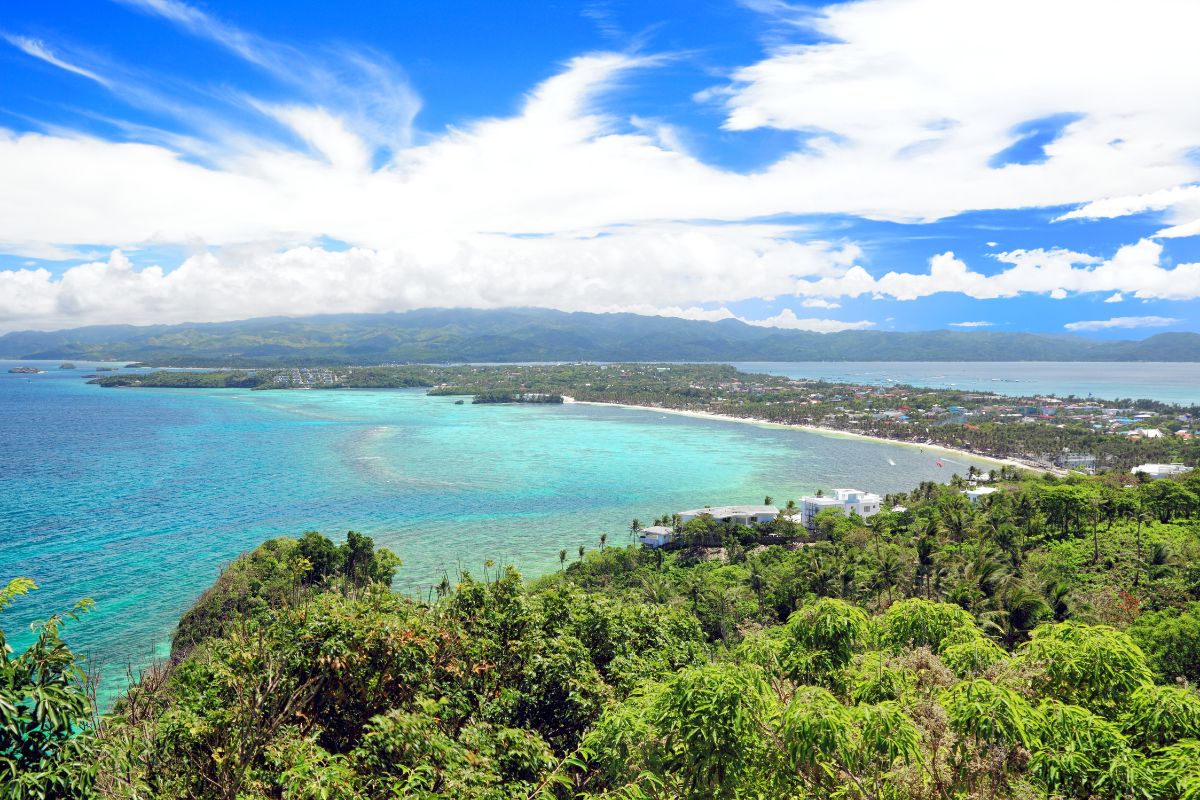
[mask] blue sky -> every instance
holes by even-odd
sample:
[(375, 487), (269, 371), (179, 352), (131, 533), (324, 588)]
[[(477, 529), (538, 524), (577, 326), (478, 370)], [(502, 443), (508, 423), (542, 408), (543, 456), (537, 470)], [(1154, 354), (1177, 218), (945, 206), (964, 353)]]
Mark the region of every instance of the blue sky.
[(1200, 327), (1200, 62), (1188, 34), (1200, 25), (1200, 7), (1186, 0), (1148, 0), (1135, 8), (1115, 0), (960, 2), (953, 0), (868, 0), (824, 5), (779, 2), (375, 3), (8, 0), (0, 30), (0, 331), (100, 323), (208, 321), (275, 314), (529, 305), (593, 311), (634, 311), (816, 330), (974, 328), (1132, 337)]

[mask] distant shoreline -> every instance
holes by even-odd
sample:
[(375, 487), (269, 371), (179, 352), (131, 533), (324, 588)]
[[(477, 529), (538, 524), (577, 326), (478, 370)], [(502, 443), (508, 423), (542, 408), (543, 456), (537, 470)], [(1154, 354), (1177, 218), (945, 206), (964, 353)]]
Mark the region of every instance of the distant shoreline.
[(1049, 472), (1062, 475), (1067, 471), (1041, 465), (1031, 460), (986, 456), (970, 451), (941, 445), (907, 441), (799, 423), (783, 423), (749, 417), (741, 417), (710, 412), (667, 408), (623, 403), (591, 401), (581, 401), (564, 396), (564, 402), (570, 404), (616, 407), (671, 414), (701, 419), (706, 419), (756, 425), (762, 427), (796, 429), (827, 436), (857, 439), (937, 451), (986, 462), (1040, 472)]

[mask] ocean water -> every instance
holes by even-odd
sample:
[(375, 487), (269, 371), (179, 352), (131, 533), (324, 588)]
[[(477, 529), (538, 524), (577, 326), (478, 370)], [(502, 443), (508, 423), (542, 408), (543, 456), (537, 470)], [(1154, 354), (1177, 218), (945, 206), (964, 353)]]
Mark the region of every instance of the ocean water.
[(1042, 394), (1072, 395), (1105, 399), (1143, 398), (1184, 405), (1200, 404), (1200, 364), (1165, 362), (734, 362), (734, 366), (744, 371), (795, 377), (885, 385), (896, 383), (937, 388), (953, 388), (1018, 396)]
[(781, 502), (819, 489), (854, 486), (886, 493), (966, 471), (969, 461), (944, 457), (939, 469), (934, 451), (807, 432), (584, 404), (549, 406), (460, 405), (413, 390), (289, 391), (106, 389), (85, 384), (86, 363), (77, 370), (13, 376), (0, 361), (0, 581), (27, 575), (42, 588), (0, 615), (0, 622), (18, 649), (29, 641), (28, 623), (90, 596), (97, 610), (69, 628), (69, 640), (101, 670), (105, 698), (122, 688), (126, 664), (137, 667), (166, 654), (173, 624), (230, 560), (269, 537), (317, 529), (336, 539), (352, 528), (395, 550), (404, 561), (395, 588), (416, 593), (463, 568), (477, 573), (485, 559), (516, 565), (528, 576), (558, 568), (558, 549), (595, 548), (602, 532), (613, 546), (629, 543), (628, 522), (707, 504), (758, 502), (768, 493)]

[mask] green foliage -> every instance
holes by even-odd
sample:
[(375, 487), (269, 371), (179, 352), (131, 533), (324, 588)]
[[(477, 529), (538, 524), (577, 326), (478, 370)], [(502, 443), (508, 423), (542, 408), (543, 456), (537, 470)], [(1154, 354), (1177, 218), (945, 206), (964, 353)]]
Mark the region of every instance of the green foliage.
[(1155, 782), (1155, 796), (1167, 800), (1198, 800), (1200, 796), (1200, 740), (1189, 739), (1177, 742), (1161, 750), (1151, 763)]
[(1194, 685), (1200, 685), (1200, 603), (1194, 601), (1183, 608), (1167, 608), (1160, 611), (1143, 614), (1129, 627), (1128, 633), (1145, 653), (1151, 666), (1158, 675), (1167, 679), (1182, 677)]
[[(398, 560), (355, 532), (339, 545), (317, 533), (271, 541), (233, 563), (181, 622), (172, 662), (153, 670), (93, 729), (80, 664), (57, 636), (61, 618), (52, 618), (30, 655), (6, 656), (0, 710), (8, 721), (36, 714), (38, 698), (50, 701), (60, 725), (40, 728), (41, 757), (10, 764), (1, 797), (70, 796), (91, 792), (105, 798), (528, 798), (811, 798), (915, 800), (1023, 797), (1200, 799), (1200, 702), (1182, 679), (1195, 676), (1200, 577), (1200, 523), (1177, 510), (1168, 524), (1135, 517), (1144, 490), (1086, 478), (1025, 477), (1005, 469), (989, 503), (967, 504), (950, 488), (929, 484), (889, 499), (910, 509), (870, 523), (842, 516), (830, 540), (747, 548), (760, 537), (784, 542), (777, 527), (735, 529), (702, 521), (693, 547), (672, 551), (603, 547), (530, 584), (511, 569), (460, 576), (423, 602), (388, 591)], [(1077, 494), (1101, 499), (1063, 529), (1039, 499)], [(0, 590), (1, 609), (33, 586), (20, 580)], [(54, 692), (29, 686), (46, 679)], [(1039, 625), (1046, 612), (1061, 622)]]
[(663, 740), (662, 764), (665, 772), (675, 774), (687, 797), (732, 797), (745, 778), (759, 772), (768, 753), (768, 743), (763, 733), (778, 711), (761, 671), (752, 666), (714, 666), (683, 669), (669, 680), (651, 711), (654, 726)]
[(783, 652), (784, 665), (796, 679), (806, 682), (819, 682), (829, 678), (832, 673), (847, 666), (855, 652), (861, 649), (867, 641), (871, 631), (870, 620), (864, 612), (844, 601), (833, 598), (825, 598), (804, 606), (789, 617), (786, 627), (791, 644)]
[(982, 636), (970, 614), (959, 606), (945, 603), (933, 603), (916, 597), (892, 605), (878, 621), (880, 642), (894, 651), (919, 647), (929, 647), (935, 652), (940, 652), (944, 646), (974, 640)]
[(1151, 681), (1152, 675), (1143, 653), (1127, 634), (1106, 626), (1092, 626), (1074, 622), (1041, 626), (1033, 632), (1031, 640), (1022, 647), (1017, 660), (1031, 670), (1034, 689), (1064, 703), (1080, 705), (1107, 718), (1114, 718), (1136, 690)]
[[(91, 790), (95, 777), (92, 736), (78, 732), (91, 721), (92, 701), (87, 678), (79, 660), (60, 636), (63, 626), (91, 608), (91, 600), (80, 601), (72, 611), (54, 615), (34, 626), (35, 641), (23, 652), (16, 656), (0, 629), (0, 797), (18, 800), (84, 796)], [(38, 587), (28, 578), (15, 578), (0, 590), (0, 611), (15, 600)]]
[(1154, 780), (1148, 764), (1132, 750), (1116, 725), (1081, 707), (1047, 699), (1036, 710), (1034, 734), (1036, 742), (1029, 765), (1030, 776), (1048, 795), (1084, 799), (1092, 797), (1140, 797), (1151, 798)]
[(1005, 661), (1008, 657), (1004, 650), (993, 641), (980, 637), (956, 644), (947, 645), (942, 650), (940, 656), (941, 661), (959, 677), (964, 679), (980, 675), (986, 670), (996, 664)]
[(1121, 721), (1122, 727), (1134, 745), (1148, 751), (1182, 739), (1200, 739), (1200, 697), (1195, 690), (1161, 685), (1145, 684), (1135, 689), (1122, 712)]
[(983, 679), (974, 679), (957, 684), (944, 695), (942, 703), (947, 712), (952, 729), (964, 738), (961, 744), (965, 745), (968, 738), (978, 743), (1008, 747), (1016, 745), (1029, 746), (1031, 737), (1028, 727), (1034, 714), (1027, 701), (1016, 692)]

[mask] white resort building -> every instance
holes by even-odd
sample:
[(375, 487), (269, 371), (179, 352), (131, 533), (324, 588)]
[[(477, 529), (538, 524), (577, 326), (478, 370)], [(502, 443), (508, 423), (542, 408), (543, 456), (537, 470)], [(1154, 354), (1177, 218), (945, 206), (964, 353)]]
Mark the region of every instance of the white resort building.
[(987, 495), (994, 493), (999, 490), (993, 487), (988, 487), (984, 486), (967, 490), (963, 492), (972, 503), (978, 503), (981, 498)]
[(675, 539), (676, 535), (672, 529), (668, 527), (660, 525), (656, 525), (641, 529), (639, 533), (639, 541), (644, 546), (652, 548), (657, 548), (672, 543)]
[(1144, 473), (1153, 478), (1158, 478), (1181, 474), (1190, 470), (1191, 468), (1181, 463), (1163, 464), (1146, 463), (1135, 467), (1131, 469), (1131, 473)]
[(729, 522), (740, 525), (750, 525), (769, 522), (773, 521), (779, 514), (779, 509), (771, 505), (738, 505), (732, 506), (707, 507), (679, 512), (680, 523), (685, 523), (707, 513), (719, 522)]
[(857, 489), (837, 489), (834, 495), (826, 496), (806, 496), (800, 499), (801, 524), (811, 529), (815, 524), (815, 517), (822, 511), (833, 508), (848, 516), (853, 512), (864, 518), (874, 515), (879, 512), (882, 499), (876, 494)]

